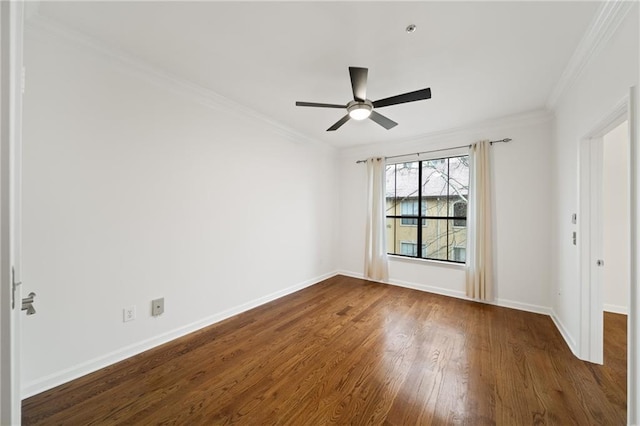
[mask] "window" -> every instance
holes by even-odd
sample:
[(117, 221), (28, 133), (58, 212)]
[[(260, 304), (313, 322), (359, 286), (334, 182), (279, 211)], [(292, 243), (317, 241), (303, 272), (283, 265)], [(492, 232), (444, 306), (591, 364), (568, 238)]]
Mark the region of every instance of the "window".
[(386, 165), (386, 209), (388, 254), (461, 263), (466, 261), (467, 206), (469, 183), (469, 172), (468, 155)]
[[(417, 255), (417, 245), (416, 243), (408, 242), (401, 242), (400, 245), (400, 254), (408, 256), (416, 257)], [(426, 246), (422, 245), (422, 249), (423, 257), (426, 252)]]
[(453, 216), (455, 217), (454, 221), (453, 226), (460, 227), (466, 227), (467, 206), (467, 202), (461, 201), (454, 203), (453, 208)]
[[(417, 199), (410, 201), (401, 201), (401, 216), (418, 216), (418, 203)], [(401, 225), (417, 225), (417, 219), (413, 218), (407, 218), (403, 217), (401, 220)], [(426, 201), (422, 201), (422, 216), (426, 215)]]
[(460, 262), (466, 262), (466, 248), (464, 247), (454, 247), (454, 260)]

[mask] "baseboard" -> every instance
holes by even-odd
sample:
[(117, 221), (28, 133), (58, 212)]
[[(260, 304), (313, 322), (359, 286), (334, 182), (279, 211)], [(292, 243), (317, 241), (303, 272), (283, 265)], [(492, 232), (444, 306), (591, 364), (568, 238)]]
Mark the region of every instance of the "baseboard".
[[(498, 299), (492, 302), (479, 301), (466, 296), (465, 292), (457, 290), (453, 290), (440, 287), (421, 284), (399, 280), (391, 279), (386, 283), (401, 287), (413, 289), (430, 293), (466, 300), (489, 304), (497, 306), (515, 309), (523, 311), (547, 315), (551, 315), (551, 308), (542, 306), (504, 299)], [(339, 274), (361, 279), (365, 279), (363, 274), (349, 271), (339, 271)]]
[(331, 272), (294, 285), (273, 293), (220, 312), (197, 321), (123, 348), (90, 360), (78, 365), (44, 377), (35, 381), (23, 384), (22, 389), (22, 400), (99, 370), (163, 344), (171, 341), (231, 317), (305, 288), (337, 275), (337, 272)]
[(499, 306), (518, 310), (540, 314), (551, 316), (551, 308), (543, 306), (531, 304), (505, 299), (497, 299), (493, 304)]
[(390, 280), (389, 284), (405, 288), (408, 288), (426, 292), (455, 298), (469, 300), (473, 300), (466, 296), (464, 292), (433, 286), (403, 281), (401, 280)]
[(566, 328), (553, 309), (552, 308), (550, 315), (551, 318), (561, 335), (572, 352), (576, 357), (580, 359), (575, 342)]
[(615, 305), (609, 304), (604, 304), (603, 309), (606, 312), (614, 313), (619, 314), (628, 315), (628, 307), (626, 306)]

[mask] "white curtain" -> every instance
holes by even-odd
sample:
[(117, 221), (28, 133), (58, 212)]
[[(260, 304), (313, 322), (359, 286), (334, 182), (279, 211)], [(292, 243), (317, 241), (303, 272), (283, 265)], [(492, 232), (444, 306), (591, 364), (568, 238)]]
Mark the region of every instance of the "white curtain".
[(388, 263), (386, 242), (385, 191), (385, 158), (371, 158), (366, 161), (367, 169), (367, 212), (365, 246), (365, 277), (377, 281), (388, 281)]
[(471, 298), (489, 301), (493, 299), (493, 264), (492, 223), (492, 208), (490, 158), (489, 159), (490, 141), (482, 141), (471, 145), (470, 150), (470, 198), (468, 208), (468, 225), (466, 272), (466, 295)]

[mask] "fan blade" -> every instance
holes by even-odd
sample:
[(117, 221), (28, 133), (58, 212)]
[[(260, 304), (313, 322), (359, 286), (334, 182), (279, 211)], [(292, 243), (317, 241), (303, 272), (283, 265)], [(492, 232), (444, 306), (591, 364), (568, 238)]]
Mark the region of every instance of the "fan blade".
[(346, 108), (346, 106), (344, 105), (330, 104), (321, 103), (305, 102), (298, 102), (300, 101), (296, 102), (296, 106), (313, 107), (334, 108)]
[(371, 111), (369, 118), (386, 129), (388, 130), (394, 127), (398, 124), (392, 120), (374, 111)]
[(347, 114), (337, 122), (328, 129), (326, 130), (329, 131), (334, 131), (341, 127), (344, 124), (350, 119), (350, 116)]
[(431, 97), (431, 91), (430, 88), (420, 90), (390, 97), (373, 102), (374, 108), (379, 108), (387, 106), (410, 102), (421, 100), (430, 99)]
[(366, 92), (367, 84), (368, 68), (350, 67), (349, 66), (349, 70), (354, 100), (361, 102), (366, 101)]

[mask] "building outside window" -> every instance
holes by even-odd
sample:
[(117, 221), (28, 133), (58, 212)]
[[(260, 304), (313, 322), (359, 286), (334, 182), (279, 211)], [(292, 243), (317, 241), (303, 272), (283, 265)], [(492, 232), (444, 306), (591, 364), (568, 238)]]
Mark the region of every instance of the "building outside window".
[(388, 164), (386, 168), (386, 209), (388, 254), (461, 263), (466, 262), (467, 210), (469, 183), (469, 167), (468, 156), (464, 155), (430, 160)]
[[(408, 256), (416, 257), (417, 255), (417, 245), (416, 243), (408, 242), (401, 242), (400, 245), (400, 254)], [(426, 247), (424, 244), (422, 247), (422, 254), (423, 258), (426, 253)]]
[[(414, 200), (406, 200), (401, 202), (401, 216), (418, 216), (418, 202), (417, 198)], [(417, 225), (417, 219), (404, 217), (400, 220), (402, 225)], [(423, 200), (422, 205), (422, 216), (426, 215), (426, 201)]]
[(465, 262), (466, 260), (466, 247), (454, 247), (454, 253), (453, 251), (454, 256), (454, 260), (460, 262)]
[(453, 226), (462, 227), (466, 227), (467, 205), (467, 201), (460, 201), (453, 204), (453, 215), (456, 219), (454, 221)]

